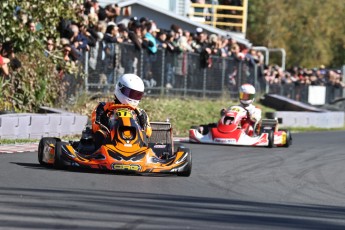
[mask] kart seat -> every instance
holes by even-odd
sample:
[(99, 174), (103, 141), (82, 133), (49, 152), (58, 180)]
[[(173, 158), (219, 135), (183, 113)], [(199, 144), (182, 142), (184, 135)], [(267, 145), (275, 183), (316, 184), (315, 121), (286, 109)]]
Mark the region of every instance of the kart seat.
[(233, 123), (231, 122), (233, 122), (235, 118), (231, 116), (232, 117), (227, 116), (225, 117), (224, 118), (224, 123), (225, 125), (229, 125)]

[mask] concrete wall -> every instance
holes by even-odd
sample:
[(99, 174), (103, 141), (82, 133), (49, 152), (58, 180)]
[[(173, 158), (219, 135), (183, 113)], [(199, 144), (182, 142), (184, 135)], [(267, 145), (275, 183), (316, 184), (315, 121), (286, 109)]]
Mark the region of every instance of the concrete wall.
[(290, 127), (308, 127), (329, 128), (340, 128), (344, 127), (344, 123), (345, 113), (343, 112), (309, 112), (287, 111), (278, 111), (274, 113), (277, 118), (282, 118), (282, 122), (281, 126)]
[[(39, 139), (42, 137), (62, 137), (68, 135), (76, 135), (81, 133), (88, 121), (88, 117), (72, 113), (65, 113), (34, 114), (26, 113), (28, 114), (8, 114), (0, 115), (0, 139)], [(331, 128), (340, 128), (344, 127), (345, 113), (343, 112), (315, 112), (277, 111), (274, 115), (275, 117), (282, 118), (282, 122), (281, 126), (288, 127), (308, 127)]]
[(85, 127), (88, 120), (87, 116), (80, 115), (72, 113), (60, 113), (38, 114), (33, 114), (27, 113), (25, 114), (8, 114), (0, 115), (0, 139), (39, 139), (42, 137), (63, 137), (61, 136), (80, 134)]

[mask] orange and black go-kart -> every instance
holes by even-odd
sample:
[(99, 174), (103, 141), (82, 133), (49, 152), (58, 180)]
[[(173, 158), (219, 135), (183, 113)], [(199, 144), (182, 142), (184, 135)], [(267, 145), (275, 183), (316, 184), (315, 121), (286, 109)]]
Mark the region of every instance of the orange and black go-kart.
[(174, 145), (172, 134), (172, 128), (170, 122), (151, 122), (152, 134), (148, 139), (145, 132), (138, 123), (136, 117), (139, 113), (138, 110), (128, 105), (112, 105), (108, 112), (110, 119), (109, 130), (106, 126), (102, 127), (109, 134), (106, 143), (99, 148), (95, 149), (92, 130), (88, 127), (83, 131), (81, 140), (65, 142), (58, 138), (50, 137), (44, 137), (40, 140), (38, 148), (38, 160), (41, 165), (48, 166), (52, 166), (58, 169), (75, 168), (92, 169), (120, 172), (144, 174), (149, 173), (166, 173), (186, 177), (190, 176), (192, 167), (192, 158), (190, 149), (186, 148), (182, 145), (178, 147)]

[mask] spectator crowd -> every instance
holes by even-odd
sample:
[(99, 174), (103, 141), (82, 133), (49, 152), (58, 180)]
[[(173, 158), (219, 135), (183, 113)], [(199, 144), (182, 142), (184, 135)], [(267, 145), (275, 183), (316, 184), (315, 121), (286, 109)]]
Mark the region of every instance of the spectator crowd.
[[(114, 68), (116, 68), (116, 44), (130, 44), (134, 46), (136, 51), (144, 51), (147, 56), (148, 67), (144, 72), (144, 78), (149, 79), (148, 75), (152, 74), (150, 63), (154, 60), (158, 49), (164, 49), (169, 53), (194, 53), (200, 55), (201, 68), (212, 68), (211, 57), (233, 58), (237, 62), (243, 61), (258, 69), (258, 77), (267, 84), (323, 85), (331, 85), (338, 87), (345, 88), (340, 71), (327, 69), (322, 65), (318, 68), (311, 69), (300, 67), (295, 67), (285, 70), (276, 65), (268, 66), (264, 65), (264, 55), (259, 51), (239, 43), (230, 36), (222, 36), (215, 34), (209, 34), (199, 27), (194, 31), (185, 30), (178, 25), (174, 23), (167, 29), (160, 28), (158, 23), (146, 17), (136, 17), (129, 14), (128, 9), (122, 9), (116, 4), (111, 4), (101, 7), (97, 0), (87, 0), (82, 4), (75, 3), (74, 7), (78, 20), (72, 20), (68, 18), (62, 18), (57, 28), (60, 35), (59, 39), (47, 38), (44, 52), (46, 56), (53, 55), (60, 51), (65, 62), (76, 67), (83, 64), (86, 50), (89, 54), (88, 61), (90, 68), (96, 69), (98, 65), (102, 65), (103, 73), (101, 80), (110, 84), (114, 82)], [(0, 77), (5, 78), (9, 77), (11, 68), (20, 68), (20, 61), (16, 58), (10, 43), (5, 43), (0, 45)], [(30, 32), (35, 32), (39, 27), (39, 22), (28, 20), (26, 24)], [(117, 17), (128, 13), (128, 19), (119, 21)], [(68, 73), (61, 72), (62, 77), (68, 77)], [(135, 71), (128, 66), (127, 71)], [(167, 87), (174, 87), (168, 82)]]

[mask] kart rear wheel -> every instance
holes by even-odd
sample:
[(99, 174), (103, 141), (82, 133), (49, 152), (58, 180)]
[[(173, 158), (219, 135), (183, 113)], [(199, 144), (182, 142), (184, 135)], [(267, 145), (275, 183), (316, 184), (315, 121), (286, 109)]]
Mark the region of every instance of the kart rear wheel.
[(47, 137), (42, 137), (40, 141), (38, 147), (38, 160), (40, 164), (41, 165), (46, 166), (49, 164), (45, 162), (44, 163), (43, 158), (45, 154), (49, 154), (50, 148), (49, 146), (52, 145), (56, 146), (56, 142), (59, 142), (60, 140), (59, 138)]
[(202, 134), (203, 134), (203, 132), (205, 129), (206, 128), (202, 125), (198, 126), (191, 126), (190, 130), (191, 129), (193, 129)]
[(54, 167), (57, 169), (64, 169), (68, 167), (65, 164), (63, 159), (62, 158), (62, 146), (66, 144), (67, 144), (67, 143), (59, 141), (56, 144), (55, 148), (54, 163)]
[(179, 146), (178, 151), (183, 151), (187, 154), (188, 154), (186, 159), (187, 163), (183, 168), (182, 171), (177, 172), (177, 176), (185, 177), (189, 177), (191, 175), (192, 165), (192, 154), (190, 149), (188, 148), (180, 147)]
[(292, 139), (291, 132), (289, 130), (285, 129), (280, 129), (280, 130), (285, 132), (286, 134), (286, 143), (282, 146), (288, 148), (292, 143)]

